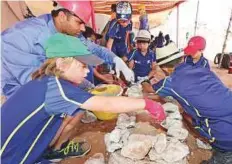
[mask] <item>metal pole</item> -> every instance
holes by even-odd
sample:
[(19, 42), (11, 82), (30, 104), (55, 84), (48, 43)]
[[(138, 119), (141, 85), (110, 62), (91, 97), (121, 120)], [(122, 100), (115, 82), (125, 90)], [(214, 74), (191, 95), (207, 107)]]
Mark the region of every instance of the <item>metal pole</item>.
[(177, 6), (177, 17), (176, 21), (177, 19), (176, 26), (176, 44), (178, 49), (179, 45), (179, 3)]
[(197, 7), (196, 15), (195, 24), (194, 33), (194, 37), (196, 34), (197, 26), (198, 22), (198, 18), (199, 6), (199, 0), (198, 0)]
[(231, 10), (231, 14), (228, 26), (226, 33), (226, 34), (223, 46), (222, 51), (222, 52), (220, 60), (218, 67), (219, 68), (221, 68), (221, 66), (223, 58), (225, 52), (223, 51), (225, 51), (227, 39), (230, 31), (230, 28), (232, 20), (232, 8)]

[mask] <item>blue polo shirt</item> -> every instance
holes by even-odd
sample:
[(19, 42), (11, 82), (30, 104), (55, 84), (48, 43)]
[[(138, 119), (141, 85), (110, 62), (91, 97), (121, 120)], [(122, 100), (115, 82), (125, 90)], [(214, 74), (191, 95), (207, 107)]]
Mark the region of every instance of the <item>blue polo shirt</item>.
[(126, 27), (122, 27), (117, 21), (116, 19), (115, 19), (111, 21), (110, 24), (108, 32), (106, 34), (106, 39), (108, 42), (109, 38), (114, 39), (114, 41), (111, 49), (117, 56), (122, 57), (126, 55), (127, 55), (126, 35), (128, 31), (131, 31), (131, 27), (132, 28), (130, 24)]
[(206, 68), (210, 69), (210, 66), (208, 60), (202, 55), (199, 61), (195, 63), (193, 62), (193, 58), (190, 56), (186, 56), (184, 59), (185, 63), (192, 65), (201, 66), (205, 67)]
[(33, 80), (24, 85), (12, 96), (3, 104), (1, 111), (1, 124), (1, 159), (3, 164), (18, 163), (34, 163), (39, 161), (43, 153), (48, 147), (60, 127), (65, 116), (68, 115), (73, 116), (82, 109), (78, 107), (92, 96), (90, 93), (84, 91), (70, 82), (53, 77), (49, 77), (45, 77), (37, 80)]
[(135, 74), (135, 78), (136, 82), (138, 80), (137, 77), (143, 77), (148, 76), (152, 68), (152, 63), (156, 61), (156, 55), (152, 52), (154, 51), (149, 50), (145, 56), (143, 55), (142, 54), (140, 50), (137, 49), (129, 53), (128, 57), (127, 57), (129, 62), (130, 61), (134, 60), (134, 66), (133, 70)]
[(183, 63), (177, 67), (174, 72), (171, 76), (166, 78), (155, 85), (152, 86), (161, 97), (171, 96), (177, 100), (182, 106), (186, 113), (188, 113), (193, 119), (194, 126), (198, 130), (201, 135), (205, 137), (211, 142), (212, 146), (224, 151), (232, 151), (232, 91), (224, 85), (216, 75), (207, 68), (200, 66), (192, 65)]

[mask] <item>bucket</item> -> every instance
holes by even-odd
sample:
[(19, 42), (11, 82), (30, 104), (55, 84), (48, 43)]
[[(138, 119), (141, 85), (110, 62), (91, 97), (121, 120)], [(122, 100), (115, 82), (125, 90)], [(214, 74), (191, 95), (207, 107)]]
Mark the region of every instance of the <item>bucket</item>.
[[(123, 90), (121, 86), (112, 84), (103, 84), (99, 85), (95, 88), (90, 91), (91, 93), (95, 95), (108, 96), (120, 96), (122, 94)], [(107, 112), (97, 111), (93, 111), (93, 112), (98, 119), (101, 120), (111, 120), (117, 118), (118, 114), (116, 113)]]

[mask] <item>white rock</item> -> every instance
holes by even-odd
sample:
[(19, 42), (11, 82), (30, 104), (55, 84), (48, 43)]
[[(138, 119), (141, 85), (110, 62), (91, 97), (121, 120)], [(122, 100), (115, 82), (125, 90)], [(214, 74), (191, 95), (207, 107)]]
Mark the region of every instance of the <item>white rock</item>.
[(165, 120), (160, 124), (167, 129), (171, 127), (172, 126), (179, 127), (180, 129), (183, 125), (182, 121), (174, 119), (170, 117), (167, 117), (166, 120)]
[(166, 135), (162, 133), (161, 133), (156, 136), (157, 138), (157, 139), (153, 147), (155, 148), (156, 152), (160, 154), (161, 153), (166, 149), (167, 142)]
[(154, 148), (152, 148), (149, 153), (148, 155), (149, 155), (150, 160), (155, 161), (164, 159), (162, 157), (162, 154), (158, 154)]
[(138, 122), (135, 124), (135, 128), (131, 129), (131, 134), (139, 134), (150, 135), (154, 136), (158, 134), (157, 129), (153, 126), (149, 124), (151, 123), (147, 122)]
[(126, 143), (127, 145), (128, 139), (128, 138), (130, 134), (129, 130), (125, 128), (124, 129), (120, 129), (116, 128), (110, 133), (105, 134), (104, 141), (105, 139), (106, 148), (108, 152), (114, 152), (116, 150), (121, 149)]
[(110, 133), (106, 133), (108, 134), (105, 134), (104, 140), (106, 145), (106, 148), (108, 152), (114, 152), (114, 151), (122, 148), (123, 146), (123, 144), (122, 143), (118, 143), (112, 142), (110, 140)]
[(110, 141), (112, 142), (116, 142), (117, 144), (120, 140), (121, 136), (121, 129), (117, 129), (115, 128), (110, 134)]
[(156, 164), (158, 163), (147, 160), (137, 160), (139, 161), (135, 161), (134, 164)]
[(118, 118), (116, 125), (117, 125), (117, 128), (122, 128), (120, 129), (126, 128), (133, 127), (135, 126), (136, 118), (135, 116), (128, 116), (127, 114), (123, 113), (119, 115)]
[(125, 157), (127, 157), (133, 159), (143, 159), (149, 151), (152, 146), (152, 143), (151, 138), (146, 135), (134, 134), (133, 134), (129, 136), (128, 144), (123, 147), (121, 151), (121, 155)]
[(168, 102), (169, 103), (166, 103), (162, 105), (166, 113), (171, 113), (176, 111), (180, 111), (179, 110), (178, 106), (172, 103)]
[(196, 139), (197, 146), (202, 149), (211, 150), (212, 148), (210, 144), (206, 143), (205, 143), (202, 141), (198, 139)]
[(109, 159), (108, 164), (134, 164), (134, 161), (131, 159), (124, 157), (120, 155), (120, 151), (116, 151), (118, 152), (111, 153)]
[(128, 87), (126, 94), (127, 92), (128, 97), (132, 97), (141, 98), (143, 95), (142, 90), (142, 86), (139, 84), (134, 84), (136, 85), (132, 85), (129, 89)]
[(173, 163), (181, 160), (189, 154), (189, 150), (188, 146), (184, 144), (179, 141), (171, 140), (168, 145), (165, 151), (162, 153), (162, 157), (166, 162)]
[(121, 137), (120, 142), (123, 146), (127, 144), (128, 143), (128, 139), (130, 135), (130, 131), (129, 133), (128, 129), (125, 129), (121, 131)]
[(180, 111), (176, 111), (172, 113), (169, 113), (167, 117), (172, 118), (176, 120), (182, 120), (182, 117), (180, 113), (178, 112)]
[(105, 164), (104, 155), (101, 153), (97, 153), (95, 154), (87, 160), (84, 164)]
[(181, 160), (176, 162), (165, 162), (167, 161), (160, 159), (162, 160), (156, 160), (155, 163), (158, 164), (187, 164), (187, 162), (186, 158), (185, 158)]
[(188, 131), (186, 129), (173, 126), (172, 126), (168, 128), (167, 135), (171, 136), (179, 140), (185, 140), (188, 136)]

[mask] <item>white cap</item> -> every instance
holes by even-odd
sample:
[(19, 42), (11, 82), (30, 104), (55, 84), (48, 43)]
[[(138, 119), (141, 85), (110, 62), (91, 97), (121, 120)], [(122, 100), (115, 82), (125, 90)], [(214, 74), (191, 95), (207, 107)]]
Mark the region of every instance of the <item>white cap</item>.
[(137, 35), (135, 39), (135, 40), (139, 41), (137, 40), (142, 41), (150, 41), (151, 39), (151, 35), (149, 31), (145, 30), (140, 30)]
[(183, 50), (178, 49), (174, 42), (168, 44), (168, 45), (161, 48), (156, 48), (156, 57), (157, 63), (158, 65), (162, 65), (172, 61), (183, 56), (184, 56), (184, 54)]

